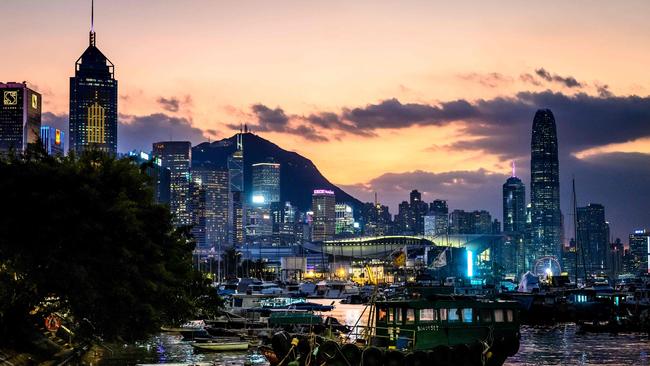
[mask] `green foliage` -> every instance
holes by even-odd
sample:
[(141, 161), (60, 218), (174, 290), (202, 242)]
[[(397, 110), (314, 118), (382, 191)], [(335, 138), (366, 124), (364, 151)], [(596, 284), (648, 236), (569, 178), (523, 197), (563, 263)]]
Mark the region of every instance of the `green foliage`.
[[(55, 158), (48, 156), (40, 148), (33, 148), (21, 157), (10, 157), (0, 161), (0, 190), (3, 194), (0, 216), (0, 339), (35, 308), (47, 313), (56, 310), (70, 314), (70, 318), (105, 339), (138, 339), (158, 330), (161, 324), (177, 323), (195, 315), (200, 305), (211, 311), (221, 304), (215, 292), (191, 266), (193, 244), (187, 229), (175, 230), (171, 223), (169, 209), (153, 202), (153, 192), (148, 178), (129, 159), (118, 160), (99, 152), (89, 152), (77, 157)], [(47, 299), (54, 308), (42, 309)]]

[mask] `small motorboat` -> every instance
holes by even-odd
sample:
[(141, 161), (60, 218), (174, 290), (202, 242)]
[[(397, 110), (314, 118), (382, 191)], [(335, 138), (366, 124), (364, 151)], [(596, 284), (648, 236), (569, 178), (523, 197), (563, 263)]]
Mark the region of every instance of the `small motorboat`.
[(249, 342), (209, 342), (207, 343), (193, 343), (192, 346), (197, 349), (204, 351), (223, 352), (240, 351), (244, 351), (248, 350), (249, 346)]

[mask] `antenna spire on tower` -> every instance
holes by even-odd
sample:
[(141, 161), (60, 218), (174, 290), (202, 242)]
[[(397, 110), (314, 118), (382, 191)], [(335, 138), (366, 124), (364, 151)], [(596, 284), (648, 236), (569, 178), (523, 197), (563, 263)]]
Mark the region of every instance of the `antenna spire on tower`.
[(90, 46), (95, 46), (96, 36), (95, 38), (94, 25), (94, 0), (91, 0), (91, 27), (89, 37), (89, 42)]
[(514, 159), (512, 162), (512, 177), (516, 177), (516, 167)]

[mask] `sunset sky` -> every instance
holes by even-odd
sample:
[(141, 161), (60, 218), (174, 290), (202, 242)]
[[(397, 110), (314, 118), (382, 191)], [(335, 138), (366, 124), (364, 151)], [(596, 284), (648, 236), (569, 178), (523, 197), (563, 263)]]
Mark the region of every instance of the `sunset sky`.
[[(579, 204), (603, 202), (615, 236), (626, 236), (631, 229), (650, 226), (650, 34), (649, 1), (444, 1), (213, 1), (95, 0), (95, 26), (98, 47), (116, 66), (120, 100), (119, 150), (150, 149), (153, 140), (188, 139), (195, 143), (231, 136), (240, 122), (282, 147), (309, 157), (326, 177), (360, 199), (370, 200), (375, 190), (392, 211), (413, 187), (425, 192), (425, 200), (448, 199), (450, 208), (489, 209), (497, 219), (501, 216), (501, 185), (510, 172), (510, 160), (517, 160), (517, 173), (529, 187), (530, 131), (536, 108), (551, 108), (555, 114), (559, 134), (562, 210), (570, 212), (570, 178), (575, 175)], [(44, 96), (44, 122), (67, 128), (69, 81), (76, 60), (88, 45), (91, 0), (23, 0), (0, 2), (2, 16), (0, 81), (26, 81)]]

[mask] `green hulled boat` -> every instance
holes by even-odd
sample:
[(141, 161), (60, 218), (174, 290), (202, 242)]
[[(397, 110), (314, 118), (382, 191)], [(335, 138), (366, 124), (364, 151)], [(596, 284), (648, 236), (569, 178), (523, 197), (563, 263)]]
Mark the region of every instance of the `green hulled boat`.
[(369, 307), (369, 324), (358, 327), (342, 341), (303, 334), (278, 333), (273, 336), (272, 347), (276, 357), (268, 358), (279, 360), (278, 364), (287, 365), (294, 360), (300, 365), (398, 366), (409, 365), (502, 365), (508, 357), (518, 353), (520, 339), (519, 306), (516, 301), (491, 300), (468, 296), (432, 295), (424, 297), (378, 301)]

